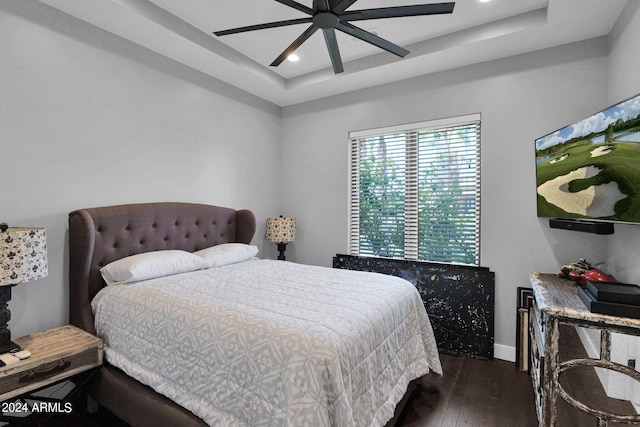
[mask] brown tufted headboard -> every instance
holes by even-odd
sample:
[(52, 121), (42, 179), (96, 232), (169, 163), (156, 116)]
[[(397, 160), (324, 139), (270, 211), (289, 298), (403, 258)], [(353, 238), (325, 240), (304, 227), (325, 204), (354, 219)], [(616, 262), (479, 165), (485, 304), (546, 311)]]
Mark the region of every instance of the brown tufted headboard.
[(99, 271), (101, 267), (115, 260), (135, 254), (159, 250), (178, 249), (191, 252), (219, 244), (233, 242), (250, 243), (256, 228), (255, 216), (251, 211), (188, 203), (171, 203), (167, 202), (111, 206), (76, 210), (69, 214), (69, 239), (70, 267), (69, 271), (70, 291), (70, 323), (95, 334), (94, 321), (90, 303), (99, 290), (105, 286)]

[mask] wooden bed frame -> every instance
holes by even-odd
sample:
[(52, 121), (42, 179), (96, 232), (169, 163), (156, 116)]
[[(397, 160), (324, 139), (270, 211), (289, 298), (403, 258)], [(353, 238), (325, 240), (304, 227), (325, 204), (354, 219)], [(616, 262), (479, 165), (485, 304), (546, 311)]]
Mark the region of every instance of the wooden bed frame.
[[(188, 203), (147, 203), (102, 207), (77, 210), (69, 214), (69, 241), (70, 323), (95, 334), (94, 319), (90, 304), (92, 299), (105, 285), (99, 271), (102, 266), (121, 258), (140, 253), (159, 250), (178, 249), (192, 252), (222, 243), (238, 242), (249, 244), (255, 232), (256, 226), (255, 216), (251, 211)], [(106, 363), (85, 388), (92, 399), (132, 426), (205, 426), (204, 421), (185, 409), (114, 367)]]

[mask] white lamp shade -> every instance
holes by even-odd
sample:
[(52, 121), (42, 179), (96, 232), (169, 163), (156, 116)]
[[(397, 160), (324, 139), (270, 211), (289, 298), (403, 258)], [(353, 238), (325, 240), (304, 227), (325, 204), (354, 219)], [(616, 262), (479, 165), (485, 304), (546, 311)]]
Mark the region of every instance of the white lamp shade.
[(296, 240), (296, 223), (295, 218), (285, 218), (281, 216), (277, 218), (268, 218), (267, 221), (266, 228), (267, 240), (276, 243), (284, 243), (291, 242)]
[(48, 273), (47, 249), (46, 238), (46, 232), (44, 228), (7, 228), (4, 232), (0, 231), (0, 286), (8, 286), (31, 281), (45, 277)]

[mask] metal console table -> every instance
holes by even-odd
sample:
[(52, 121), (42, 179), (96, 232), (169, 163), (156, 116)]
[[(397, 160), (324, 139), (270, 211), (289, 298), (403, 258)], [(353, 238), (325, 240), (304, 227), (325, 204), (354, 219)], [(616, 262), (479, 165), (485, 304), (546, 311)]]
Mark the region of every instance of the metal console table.
[[(534, 302), (529, 324), (532, 346), (531, 352), (532, 362), (531, 374), (536, 400), (536, 406), (539, 425), (546, 427), (555, 427), (557, 398), (560, 397), (573, 406), (596, 417), (598, 427), (606, 427), (610, 421), (640, 424), (640, 415), (619, 415), (592, 408), (568, 394), (562, 387), (559, 381), (560, 374), (571, 369), (582, 366), (601, 367), (622, 373), (640, 381), (640, 373), (627, 366), (610, 361), (611, 332), (640, 336), (640, 319), (636, 319), (599, 314), (590, 312), (579, 298), (576, 285), (571, 281), (562, 279), (555, 274), (532, 272), (530, 277), (534, 295)], [(559, 342), (559, 324), (591, 328), (600, 330), (600, 359), (576, 359), (559, 362), (558, 356)]]

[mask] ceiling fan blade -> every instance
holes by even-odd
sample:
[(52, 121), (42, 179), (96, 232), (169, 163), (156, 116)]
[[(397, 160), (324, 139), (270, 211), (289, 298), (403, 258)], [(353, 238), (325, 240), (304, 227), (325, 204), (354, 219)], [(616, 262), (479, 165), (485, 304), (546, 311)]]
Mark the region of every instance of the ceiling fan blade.
[(335, 28), (341, 31), (378, 47), (394, 54), (398, 56), (403, 57), (410, 53), (409, 51), (399, 46), (373, 34), (350, 24), (345, 22), (339, 22)]
[(336, 0), (338, 1), (334, 1), (331, 10), (334, 14), (339, 15), (341, 14), (348, 8), (356, 2), (356, 0)]
[(389, 7), (380, 8), (345, 12), (339, 15), (339, 19), (345, 21), (350, 21), (376, 19), (427, 15), (446, 14), (452, 13), (456, 3), (438, 3), (436, 4), (431, 4), (407, 6)]
[(213, 32), (217, 36), (222, 36), (250, 31), (266, 29), (299, 24), (308, 23), (312, 22), (312, 17), (302, 18), (261, 24), (242, 27), (219, 31)]
[(274, 0), (280, 3), (288, 6), (305, 13), (309, 15), (313, 15), (314, 11), (314, 10), (293, 0)]
[(344, 70), (338, 45), (336, 35), (334, 28), (328, 28), (323, 30), (325, 40), (329, 53), (333, 68), (335, 74), (342, 73)]
[(280, 65), (283, 61), (306, 41), (311, 35), (315, 33), (319, 28), (314, 25), (312, 25), (306, 30), (269, 65), (276, 66)]
[(330, 9), (330, 5), (329, 0), (314, 0), (313, 3), (315, 12), (316, 11), (329, 11)]

